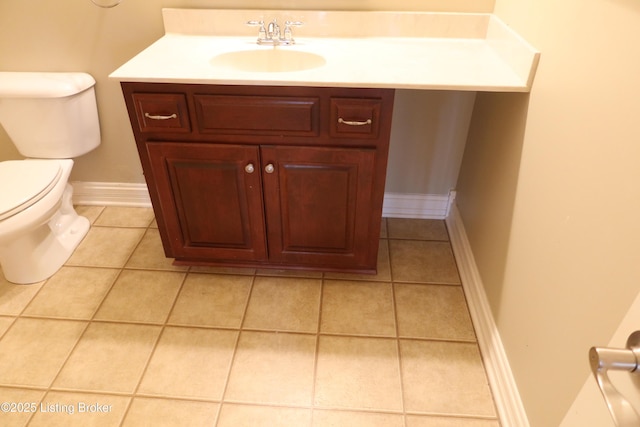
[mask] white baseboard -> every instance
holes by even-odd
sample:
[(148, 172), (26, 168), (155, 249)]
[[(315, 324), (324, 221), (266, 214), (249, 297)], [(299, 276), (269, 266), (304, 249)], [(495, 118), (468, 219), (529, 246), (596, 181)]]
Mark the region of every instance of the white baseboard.
[(385, 217), (408, 218), (433, 219), (445, 219), (448, 215), (452, 204), (455, 198), (455, 192), (452, 191), (445, 195), (429, 194), (409, 194), (385, 193), (383, 205), (383, 211), (382, 215)]
[(121, 206), (136, 207), (151, 207), (151, 203), (146, 184), (124, 183), (92, 182), (71, 182), (74, 190), (73, 199), (73, 203), (77, 205)]
[[(83, 182), (77, 181), (71, 183), (74, 189), (73, 202), (78, 205), (120, 206), (141, 207), (150, 207), (151, 204), (146, 184), (142, 183), (119, 183), (97, 182)], [(455, 197), (455, 191), (445, 195), (421, 194), (407, 194), (385, 193), (383, 207), (383, 217), (439, 219), (445, 219), (449, 213), (451, 205)]]
[(493, 393), (498, 415), (503, 426), (526, 427), (530, 425), (523, 405), (496, 325), (483, 286), (459, 212), (454, 204), (449, 215), (446, 219), (451, 242), (472, 319), (491, 388)]

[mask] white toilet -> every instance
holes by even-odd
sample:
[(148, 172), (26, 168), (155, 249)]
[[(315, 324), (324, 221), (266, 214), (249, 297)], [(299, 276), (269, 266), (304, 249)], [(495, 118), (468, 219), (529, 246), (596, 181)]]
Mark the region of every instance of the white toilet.
[(0, 123), (18, 150), (27, 160), (0, 161), (0, 266), (8, 282), (23, 284), (39, 282), (53, 275), (68, 259), (89, 230), (89, 221), (75, 212), (72, 203), (72, 186), (67, 182), (73, 165), (72, 158), (80, 156), (96, 148), (100, 143), (100, 133), (93, 77), (85, 73), (48, 73), (0, 72)]

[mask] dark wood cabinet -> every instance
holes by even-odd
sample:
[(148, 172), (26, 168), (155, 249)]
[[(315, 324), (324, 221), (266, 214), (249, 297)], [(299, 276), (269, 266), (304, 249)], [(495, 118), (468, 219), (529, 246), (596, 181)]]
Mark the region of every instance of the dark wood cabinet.
[[(368, 249), (371, 244), (369, 232), (372, 226), (367, 218), (374, 206), (370, 191), (374, 182), (375, 150), (362, 148), (267, 146), (260, 149), (266, 168), (273, 165), (273, 172), (264, 174), (263, 184), (269, 255), (272, 261), (285, 264), (315, 266), (365, 266), (368, 260)], [(379, 240), (379, 221), (375, 237)]]
[(373, 272), (376, 266), (394, 90), (372, 89), (195, 85), (147, 83), (121, 83), (166, 255), (175, 258), (176, 263)]
[(245, 172), (249, 165), (259, 165), (259, 148), (254, 146), (166, 142), (168, 143), (149, 143), (146, 147), (159, 203), (164, 219), (163, 228), (167, 236), (171, 256), (177, 259), (212, 260), (224, 259), (234, 260), (263, 261), (267, 259), (261, 177), (259, 171)]

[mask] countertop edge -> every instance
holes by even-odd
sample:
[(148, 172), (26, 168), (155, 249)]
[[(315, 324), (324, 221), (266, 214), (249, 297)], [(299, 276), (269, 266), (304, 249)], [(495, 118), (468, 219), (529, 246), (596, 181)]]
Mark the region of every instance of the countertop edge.
[[(175, 33), (171, 31), (187, 27), (196, 20), (196, 29), (214, 15), (218, 21), (227, 15), (218, 16), (213, 9), (170, 9), (163, 9), (167, 33), (108, 76), (117, 81), (195, 84), (342, 87), (360, 87), (429, 90), (485, 91), (490, 92), (529, 92), (533, 83), (540, 53), (493, 14), (423, 13), (400, 14), (401, 19), (420, 19), (437, 16), (446, 20), (463, 15), (480, 15), (486, 19), (486, 26), (481, 32), (467, 38), (447, 37), (410, 37), (388, 36), (366, 37), (300, 37), (301, 43), (280, 49), (292, 49), (309, 50), (325, 56), (328, 64), (319, 69), (290, 72), (241, 72), (211, 64), (212, 58), (219, 54), (236, 49), (266, 49), (257, 45), (253, 36), (193, 34)], [(236, 17), (251, 15), (253, 10), (232, 10), (224, 12)], [(364, 15), (375, 22), (384, 12), (371, 12)]]

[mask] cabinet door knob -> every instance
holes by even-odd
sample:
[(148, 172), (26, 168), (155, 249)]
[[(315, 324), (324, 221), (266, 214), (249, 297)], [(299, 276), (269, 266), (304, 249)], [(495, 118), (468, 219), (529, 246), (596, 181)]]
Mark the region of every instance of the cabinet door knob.
[(251, 163), (247, 164), (244, 168), (246, 172), (250, 174), (254, 172), (255, 170), (254, 165)]
[(273, 164), (267, 164), (265, 168), (265, 172), (270, 174), (274, 172), (275, 170), (275, 168)]

